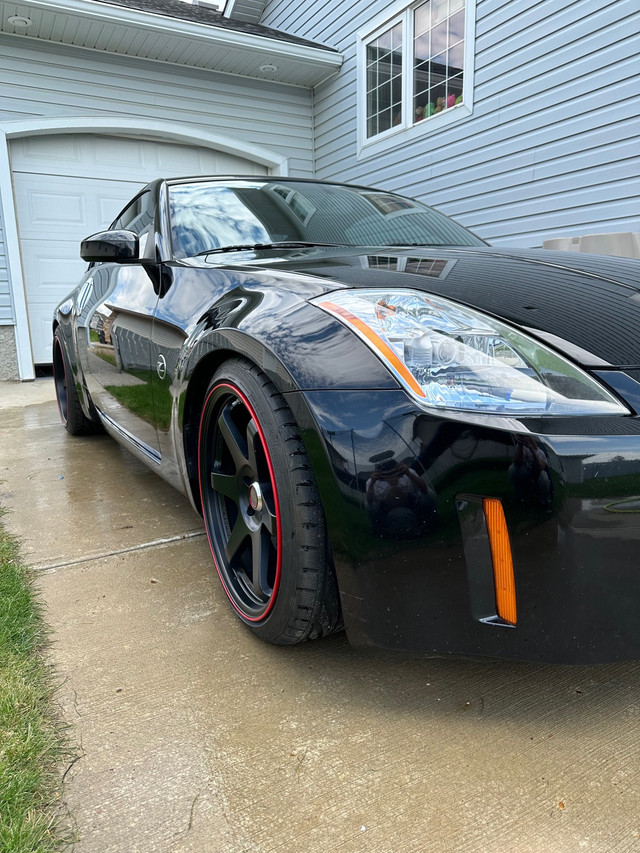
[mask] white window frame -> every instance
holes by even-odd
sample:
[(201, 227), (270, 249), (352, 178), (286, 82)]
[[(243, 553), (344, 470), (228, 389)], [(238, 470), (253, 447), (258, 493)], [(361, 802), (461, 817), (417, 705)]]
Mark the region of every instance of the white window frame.
[[(425, 0), (415, 0), (409, 4), (404, 0), (398, 0), (368, 25), (357, 33), (358, 90), (357, 95), (357, 156), (359, 160), (383, 153), (398, 145), (402, 145), (443, 129), (453, 123), (470, 116), (473, 112), (475, 42), (475, 0), (465, 0), (465, 35), (464, 58), (463, 102), (418, 122), (413, 123), (413, 84), (414, 10), (422, 4)], [(398, 23), (402, 23), (403, 31), (402, 83), (402, 122), (368, 139), (367, 137), (367, 45)]]

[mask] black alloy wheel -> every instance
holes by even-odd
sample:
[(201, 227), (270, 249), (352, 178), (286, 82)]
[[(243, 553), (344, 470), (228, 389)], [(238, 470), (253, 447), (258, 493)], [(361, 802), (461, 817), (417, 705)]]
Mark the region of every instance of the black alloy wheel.
[(236, 387), (224, 382), (215, 386), (208, 400), (208, 410), (212, 413), (213, 435), (205, 450), (208, 481), (212, 491), (207, 520), (214, 531), (224, 575), (223, 581), (233, 603), (249, 621), (258, 621), (266, 615), (274, 604), (281, 571), (281, 533), (279, 508), (271, 461), (261, 429), (247, 399)]
[(207, 391), (200, 422), (198, 467), (203, 515), (213, 558), (225, 591), (237, 615), (261, 638), (272, 643), (289, 644), (330, 633), (342, 625), (334, 573), (326, 559), (324, 519), (313, 475), (295, 421), (285, 401), (265, 375), (248, 362), (238, 359), (226, 363), (215, 375)]
[(59, 412), (63, 424), (69, 433), (73, 435), (80, 435), (94, 433), (100, 429), (99, 425), (84, 415), (76, 387), (72, 370), (67, 356), (61, 331), (59, 326), (54, 332), (53, 347), (53, 373), (54, 383)]

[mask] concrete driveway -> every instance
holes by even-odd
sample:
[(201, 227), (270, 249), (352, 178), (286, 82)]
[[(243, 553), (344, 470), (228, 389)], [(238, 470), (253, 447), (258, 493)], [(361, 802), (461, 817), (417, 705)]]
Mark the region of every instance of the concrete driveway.
[(80, 835), (76, 853), (187, 853), (405, 853), (475, 851), (538, 853), (640, 851), (640, 666), (636, 664), (578, 668), (480, 661), (410, 659), (355, 653), (342, 635), (296, 648), (273, 648), (256, 641), (232, 616), (214, 572), (200, 521), (186, 501), (106, 437), (71, 438), (60, 425), (51, 380), (24, 385), (0, 385), (0, 503), (9, 511), (4, 523), (21, 538), (26, 559), (36, 567), (54, 637), (52, 655), (61, 678), (60, 701), (83, 754), (66, 777), (66, 798)]

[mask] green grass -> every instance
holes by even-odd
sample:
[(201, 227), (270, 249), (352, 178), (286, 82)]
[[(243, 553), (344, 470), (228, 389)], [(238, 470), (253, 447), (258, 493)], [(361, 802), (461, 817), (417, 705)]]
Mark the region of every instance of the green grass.
[(114, 354), (106, 349), (102, 348), (105, 345), (100, 345), (94, 348), (93, 352), (104, 361), (108, 363), (113, 367), (117, 367), (116, 359)]
[(52, 672), (42, 657), (47, 635), (30, 571), (21, 563), (16, 542), (0, 527), (0, 852), (5, 853), (49, 853), (61, 850), (68, 840), (68, 833), (57, 818), (61, 812), (59, 805), (60, 769), (71, 757), (64, 730), (54, 710), (54, 690)]

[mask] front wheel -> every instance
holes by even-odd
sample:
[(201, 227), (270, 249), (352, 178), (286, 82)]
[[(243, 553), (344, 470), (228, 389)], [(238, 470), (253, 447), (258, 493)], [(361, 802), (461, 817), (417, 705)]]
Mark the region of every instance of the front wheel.
[(342, 625), (335, 574), (326, 557), (324, 518), (313, 474), (294, 418), (282, 395), (256, 366), (239, 359), (227, 362), (214, 376), (207, 391), (199, 428), (199, 480), (203, 514), (211, 551), (223, 588), (240, 619), (261, 639), (276, 644), (291, 644), (330, 634)]

